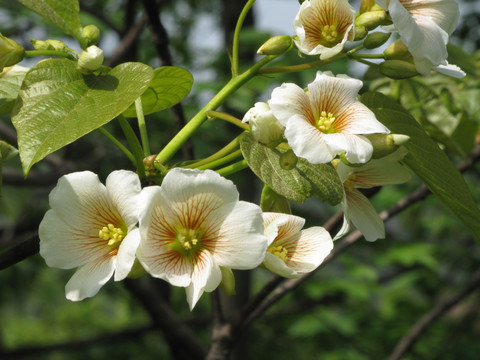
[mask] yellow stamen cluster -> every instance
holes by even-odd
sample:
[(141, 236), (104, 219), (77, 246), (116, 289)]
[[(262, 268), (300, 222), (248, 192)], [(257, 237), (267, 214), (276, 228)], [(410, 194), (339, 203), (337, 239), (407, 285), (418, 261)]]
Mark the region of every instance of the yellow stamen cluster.
[(321, 131), (325, 133), (330, 132), (332, 125), (332, 124), (335, 120), (335, 118), (333, 114), (329, 112), (327, 113), (326, 111), (322, 111), (319, 118), (317, 122), (317, 128)]
[(122, 241), (124, 237), (124, 232), (121, 228), (117, 228), (112, 224), (108, 224), (107, 226), (102, 228), (99, 232), (99, 238), (108, 241), (108, 246), (113, 245)]
[(177, 233), (176, 239), (183, 248), (183, 249), (187, 250), (191, 250), (196, 246), (199, 244), (200, 238), (199, 233), (192, 229), (181, 229), (178, 234)]
[(283, 261), (285, 262), (287, 259), (288, 251), (284, 246), (280, 245), (278, 246), (271, 246), (266, 250), (269, 252), (278, 257)]
[(353, 173), (345, 180), (344, 185), (344, 187), (351, 191), (355, 186), (354, 182), (356, 178), (356, 177), (355, 173)]
[(327, 42), (332, 43), (337, 41), (338, 34), (337, 27), (334, 25), (324, 25), (321, 32), (322, 38)]

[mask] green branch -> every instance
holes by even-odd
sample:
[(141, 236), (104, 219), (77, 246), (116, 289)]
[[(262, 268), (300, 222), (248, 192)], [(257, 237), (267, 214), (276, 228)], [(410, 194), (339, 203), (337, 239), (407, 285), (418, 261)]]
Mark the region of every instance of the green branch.
[(206, 114), (207, 118), (210, 120), (217, 118), (224, 120), (233, 124), (243, 129), (244, 130), (248, 131), (250, 130), (250, 126), (237, 118), (229, 114), (223, 112), (217, 111), (207, 111)]

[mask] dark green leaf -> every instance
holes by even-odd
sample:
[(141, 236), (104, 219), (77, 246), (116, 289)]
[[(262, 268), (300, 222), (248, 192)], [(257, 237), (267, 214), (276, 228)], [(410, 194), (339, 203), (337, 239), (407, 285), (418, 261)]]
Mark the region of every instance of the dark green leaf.
[(20, 155), (24, 172), (27, 175), (32, 165), (51, 153), (74, 141), (95, 129), (107, 123), (120, 114), (144, 92), (151, 80), (153, 73), (152, 69), (146, 65), (139, 63), (124, 63), (111, 70), (108, 74), (100, 76), (90, 75), (84, 75), (76, 70), (76, 63), (65, 59), (49, 59), (39, 63), (28, 72), (22, 85), (13, 113), (12, 121), (17, 130)]

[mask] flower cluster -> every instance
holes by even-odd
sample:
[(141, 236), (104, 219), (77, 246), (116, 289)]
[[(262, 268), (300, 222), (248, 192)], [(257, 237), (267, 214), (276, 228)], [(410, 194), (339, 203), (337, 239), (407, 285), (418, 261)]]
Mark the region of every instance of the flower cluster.
[(174, 286), (185, 287), (188, 302), (192, 310), (203, 293), (215, 290), (223, 280), (221, 268), (234, 269), (253, 269), (265, 261), (265, 266), (281, 275), (290, 276), (314, 270), (331, 251), (333, 242), (328, 232), (321, 228), (314, 228), (301, 231), (304, 220), (290, 215), (275, 216), (263, 214), (259, 206), (239, 200), (238, 191), (232, 182), (209, 170), (204, 171), (175, 168), (166, 175), (161, 186), (150, 186), (142, 190), (138, 176), (129, 170), (114, 171), (108, 177), (104, 186), (96, 175), (88, 171), (69, 174), (61, 177), (50, 195), (50, 207), (40, 225), (40, 253), (49, 266), (67, 269), (78, 268), (66, 286), (66, 298), (76, 301), (95, 295), (112, 276), (118, 281), (127, 277), (136, 259), (153, 276), (167, 281)]

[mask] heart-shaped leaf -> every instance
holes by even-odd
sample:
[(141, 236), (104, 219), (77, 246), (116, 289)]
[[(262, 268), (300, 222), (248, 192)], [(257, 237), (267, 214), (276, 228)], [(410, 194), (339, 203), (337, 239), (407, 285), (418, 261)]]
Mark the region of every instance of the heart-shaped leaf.
[(77, 39), (81, 44), (83, 43), (82, 36), (82, 27), (79, 15), (79, 5), (78, 0), (17, 0), (22, 4), (46, 19), (61, 29), (66, 33)]
[(408, 135), (411, 139), (404, 145), (409, 152), (403, 160), (423, 181), (433, 194), (437, 195), (440, 200), (451, 209), (454, 214), (468, 227), (475, 238), (480, 242), (480, 212), (462, 176), (446, 155), (439, 147), (425, 132), (415, 119), (400, 105), (383, 94), (370, 92), (363, 95), (361, 101), (374, 112), (378, 120), (390, 129), (392, 133)]
[(30, 70), (26, 75), (13, 111), (12, 121), (17, 130), (19, 150), (25, 176), (33, 164), (39, 161), (49, 154), (76, 140), (95, 129), (107, 123), (120, 114), (142, 94), (147, 88), (153, 75), (153, 71), (149, 66), (139, 63), (125, 63), (117, 66), (104, 76), (84, 75), (76, 69), (76, 63), (65, 59), (49, 59), (39, 63)]
[[(154, 70), (154, 76), (147, 90), (141, 96), (144, 115), (146, 115), (166, 109), (178, 103), (189, 94), (193, 83), (193, 77), (186, 69), (170, 66), (165, 66)], [(124, 115), (127, 117), (137, 117), (135, 107), (133, 104), (125, 111)]]

